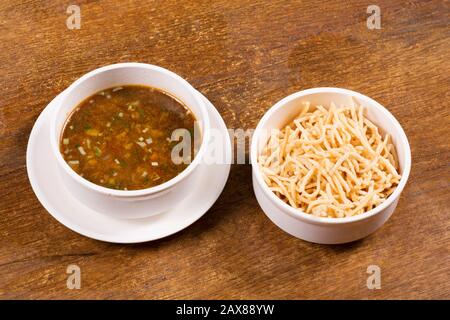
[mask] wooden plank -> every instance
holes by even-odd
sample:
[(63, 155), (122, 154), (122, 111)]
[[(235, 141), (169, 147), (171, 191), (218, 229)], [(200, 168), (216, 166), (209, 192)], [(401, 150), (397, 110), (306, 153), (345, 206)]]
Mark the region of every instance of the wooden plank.
[[(27, 1), (20, 4), (0, 2), (0, 59), (2, 67), (0, 105), (0, 189), (2, 193), (0, 204), (0, 298), (286, 298), (290, 299), (365, 298), (450, 298), (449, 241), (450, 214), (449, 187), (449, 133), (450, 33), (447, 1), (380, 1), (382, 30), (370, 30), (366, 28), (367, 1), (299, 1), (112, 1), (78, 1), (81, 7), (81, 30), (68, 30), (65, 23), (67, 2), (61, 1)], [(25, 154), (28, 136), (35, 120), (49, 101), (82, 74), (103, 65), (125, 61), (136, 61), (160, 65), (176, 72), (188, 80), (213, 102), (230, 128), (253, 129), (266, 110), (282, 97), (302, 89), (321, 86), (333, 86), (353, 89), (378, 100), (396, 116), (406, 131), (412, 148), (413, 162), (411, 176), (394, 215), (383, 228), (364, 240), (341, 246), (326, 246), (307, 243), (287, 235), (268, 220), (257, 204), (251, 185), (250, 165), (233, 165), (227, 186), (218, 201), (206, 215), (192, 226), (166, 239), (138, 245), (113, 245), (85, 238), (67, 229), (46, 213), (31, 190), (26, 173)], [(382, 289), (373, 291), (366, 288), (367, 265), (378, 264), (382, 271)], [(82, 271), (82, 289), (68, 291), (66, 269), (69, 264), (78, 264)]]

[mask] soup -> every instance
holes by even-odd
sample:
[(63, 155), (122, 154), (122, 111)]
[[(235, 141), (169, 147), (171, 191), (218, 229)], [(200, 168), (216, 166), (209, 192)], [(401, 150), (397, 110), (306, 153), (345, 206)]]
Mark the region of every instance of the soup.
[(173, 97), (166, 93), (154, 88), (136, 85), (128, 85), (103, 90), (91, 96), (79, 104), (66, 122), (60, 142), (60, 150), (65, 160), (79, 175), (96, 184), (109, 188), (123, 190), (134, 190), (152, 187), (165, 182), (175, 177), (188, 166), (189, 161), (172, 161), (172, 149), (184, 139), (172, 141), (172, 133), (178, 129), (183, 129), (190, 137), (188, 148), (189, 153), (194, 157), (199, 136), (195, 117), (185, 105)]

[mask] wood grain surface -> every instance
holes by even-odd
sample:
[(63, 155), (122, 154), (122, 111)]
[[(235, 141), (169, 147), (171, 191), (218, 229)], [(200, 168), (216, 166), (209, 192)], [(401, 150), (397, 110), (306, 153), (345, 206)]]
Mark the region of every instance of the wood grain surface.
[[(249, 1), (245, 0), (201, 1), (80, 1), (2, 1), (0, 5), (0, 134), (0, 191), (0, 299), (32, 298), (157, 299), (169, 298), (354, 299), (450, 299), (450, 294), (449, 104), (450, 64), (449, 1)], [(394, 215), (380, 230), (363, 240), (345, 245), (330, 246), (307, 243), (283, 232), (264, 215), (253, 194), (250, 165), (233, 165), (224, 191), (213, 207), (191, 227), (165, 239), (136, 245), (109, 244), (87, 238), (70, 231), (50, 216), (35, 197), (27, 178), (25, 156), (29, 134), (37, 117), (51, 99), (84, 73), (103, 65), (128, 61), (157, 64), (178, 73), (204, 94), (218, 109), (229, 128), (253, 129), (266, 110), (281, 98), (298, 90), (321, 86), (332, 86), (352, 89), (372, 97), (390, 110), (405, 129), (412, 148), (412, 172)], [(67, 8), (72, 3), (81, 7), (81, 30), (69, 30), (66, 26)], [(66, 269), (71, 263), (81, 267), (82, 289), (68, 290)], [(381, 30), (369, 30), (366, 25), (367, 7), (372, 4), (381, 7)], [(366, 285), (368, 265), (378, 265), (381, 269), (382, 288), (370, 291)]]

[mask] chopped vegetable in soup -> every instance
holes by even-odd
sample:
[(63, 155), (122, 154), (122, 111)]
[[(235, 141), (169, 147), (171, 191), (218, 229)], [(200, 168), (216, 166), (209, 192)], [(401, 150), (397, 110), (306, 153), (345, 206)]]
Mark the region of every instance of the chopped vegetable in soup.
[(65, 160), (79, 175), (96, 184), (113, 189), (128, 190), (143, 189), (158, 185), (173, 178), (186, 168), (188, 163), (173, 161), (171, 157), (173, 147), (182, 141), (171, 141), (172, 132), (177, 129), (186, 129), (190, 134), (197, 133), (190, 137), (191, 144), (190, 149), (192, 159), (195, 153), (194, 146), (198, 140), (198, 128), (193, 114), (179, 101), (167, 94), (154, 88), (135, 85), (128, 85), (108, 89), (98, 92), (82, 102), (70, 116), (65, 125), (60, 144), (60, 150)]

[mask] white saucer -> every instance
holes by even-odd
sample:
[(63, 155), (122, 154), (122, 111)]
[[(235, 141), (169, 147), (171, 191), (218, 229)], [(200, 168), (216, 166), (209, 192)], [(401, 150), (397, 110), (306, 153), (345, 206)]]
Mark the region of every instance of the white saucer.
[[(152, 217), (140, 219), (120, 219), (98, 213), (77, 200), (67, 191), (60, 178), (56, 162), (50, 149), (49, 136), (49, 116), (54, 108), (58, 105), (60, 96), (56, 96), (42, 112), (38, 118), (31, 132), (28, 143), (26, 160), (28, 176), (32, 187), (38, 199), (47, 211), (57, 220), (70, 229), (78, 233), (91, 238), (108, 242), (121, 243), (137, 243), (159, 239), (175, 233), (189, 226), (201, 217), (214, 203), (222, 192), (228, 177), (230, 169), (229, 161), (223, 165), (221, 160), (214, 164), (202, 164), (203, 175), (192, 187), (193, 193), (169, 211)], [(207, 105), (211, 121), (211, 128), (219, 129), (223, 133), (220, 141), (214, 141), (221, 144), (225, 154), (225, 159), (231, 159), (231, 143), (225, 123), (216, 109), (204, 96)]]

